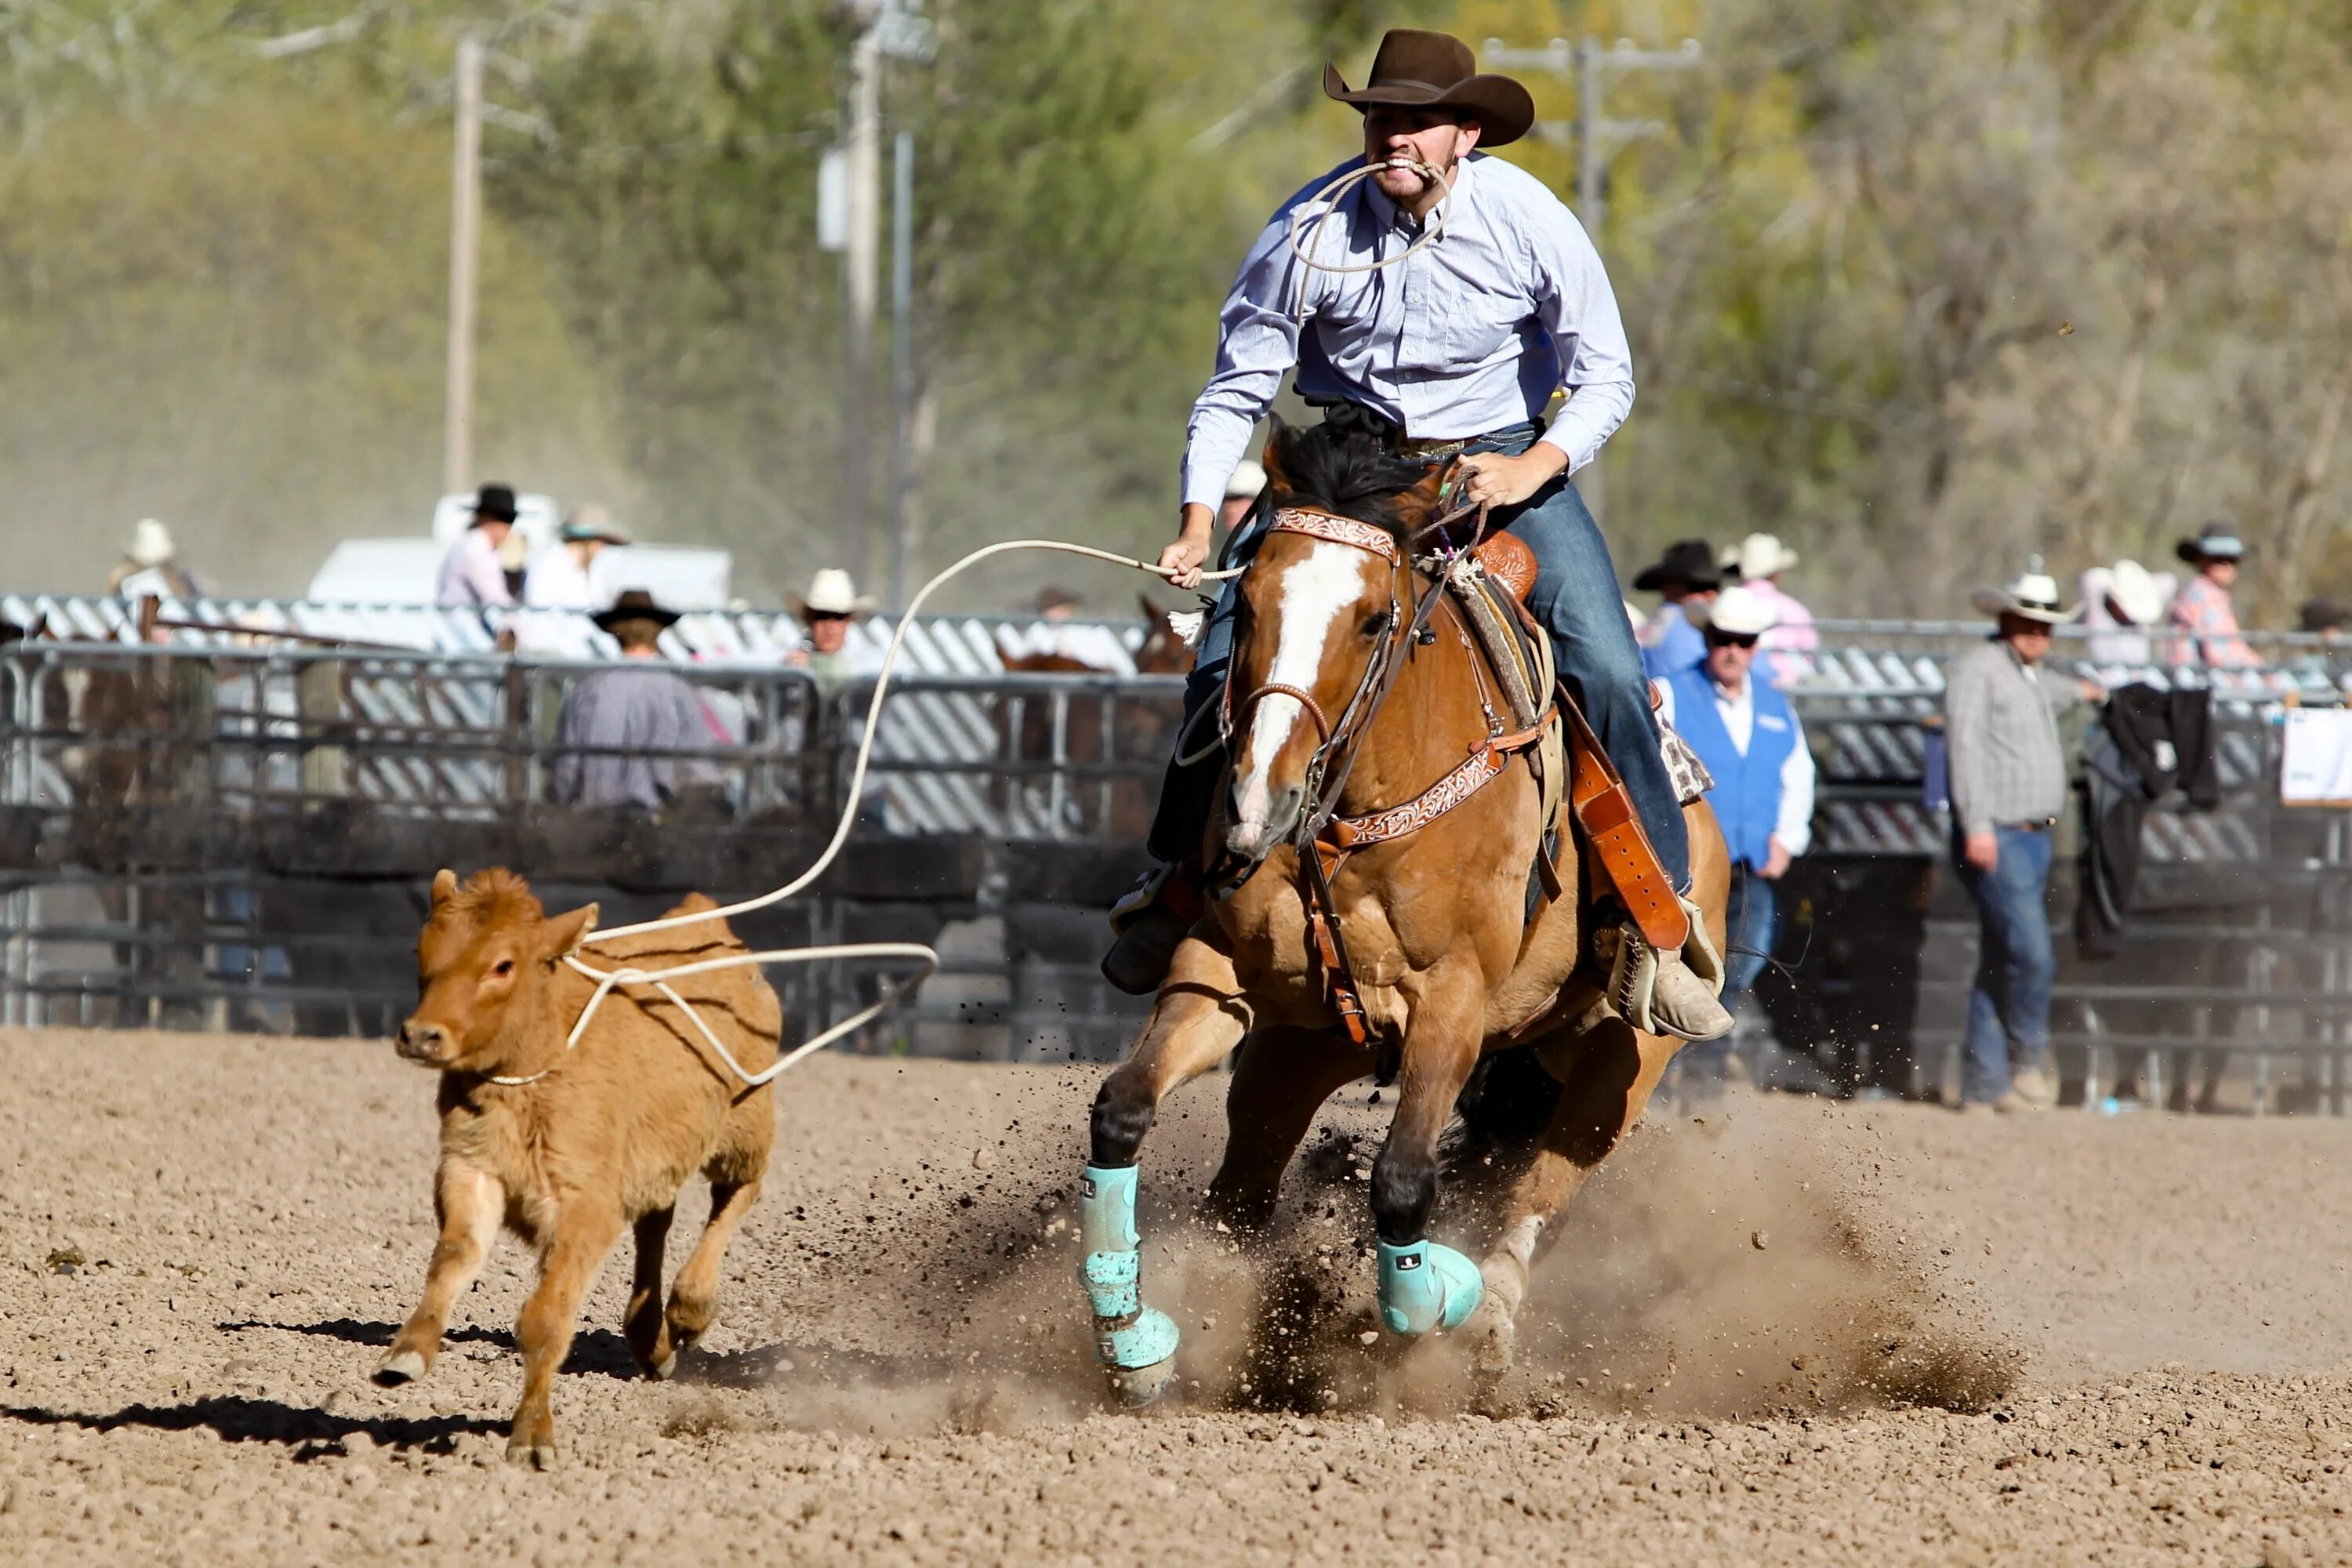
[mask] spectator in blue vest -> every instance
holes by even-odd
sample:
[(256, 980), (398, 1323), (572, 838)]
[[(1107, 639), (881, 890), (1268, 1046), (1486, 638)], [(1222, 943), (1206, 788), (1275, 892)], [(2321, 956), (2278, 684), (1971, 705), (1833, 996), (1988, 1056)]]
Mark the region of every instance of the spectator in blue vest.
[[(1772, 605), (1752, 589), (1736, 584), (1686, 608), (1705, 645), (1701, 661), (1673, 672), (1662, 682), (1663, 715), (1692, 747), (1715, 779), (1706, 797), (1720, 823), (1734, 864), (1727, 921), (1726, 983), (1721, 1000), (1729, 1011), (1759, 976), (1772, 949), (1777, 909), (1773, 886), (1809, 847), (1816, 777), (1815, 765), (1792, 706), (1756, 665), (1759, 640), (1777, 620)], [(1719, 1095), (1727, 1074), (1730, 1037), (1685, 1047), (1678, 1057), (1677, 1093), (1685, 1103)]]
[(1702, 539), (1686, 539), (1668, 545), (1658, 562), (1643, 569), (1633, 580), (1634, 591), (1659, 593), (1663, 601), (1657, 611), (1636, 629), (1645, 671), (1654, 679), (1663, 679), (1679, 670), (1698, 665), (1705, 651), (1695, 614), (1717, 595), (1722, 577), (1713, 549)]

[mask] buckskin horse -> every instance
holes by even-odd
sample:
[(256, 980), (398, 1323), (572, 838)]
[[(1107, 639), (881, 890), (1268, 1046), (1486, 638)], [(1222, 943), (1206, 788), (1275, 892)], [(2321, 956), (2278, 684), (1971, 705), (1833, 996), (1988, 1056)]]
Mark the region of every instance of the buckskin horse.
[[(1173, 1375), (1176, 1324), (1143, 1302), (1135, 1215), (1139, 1151), (1163, 1098), (1241, 1047), (1227, 1098), (1228, 1142), (1205, 1204), (1209, 1216), (1248, 1233), (1272, 1220), (1281, 1175), (1328, 1096), (1366, 1075), (1398, 1082), (1398, 1105), (1369, 1184), (1378, 1239), (1380, 1320), (1405, 1341), (1471, 1324), (1479, 1369), (1497, 1374), (1510, 1364), (1515, 1315), (1548, 1225), (1639, 1116), (1679, 1041), (1637, 1031), (1613, 1005), (1599, 948), (1593, 898), (1580, 880), (1610, 879), (1571, 826), (1600, 827), (1577, 804), (1608, 770), (1587, 742), (1571, 799), (1549, 792), (1534, 774), (1546, 719), (1510, 733), (1496, 710), (1498, 671), (1442, 576), (1462, 574), (1458, 553), (1420, 551), (1444, 492), (1445, 468), (1400, 461), (1366, 437), (1276, 426), (1265, 450), (1274, 520), (1244, 578), (1224, 712), (1232, 776), (1203, 847), (1226, 858), (1225, 887), (1180, 947), (1139, 1042), (1096, 1098), (1081, 1203), (1082, 1276), (1095, 1317), (1097, 1355), (1116, 1394), (1130, 1405), (1156, 1400)], [(1439, 1183), (1440, 1137), (1485, 1053), (1522, 1050), (1482, 1089), (1490, 1123), (1536, 1128), (1481, 1263), (1428, 1238)], [(1687, 804), (1695, 901), (1720, 953), (1729, 858), (1710, 809)], [(1557, 875), (1533, 876), (1540, 850), (1556, 859)]]

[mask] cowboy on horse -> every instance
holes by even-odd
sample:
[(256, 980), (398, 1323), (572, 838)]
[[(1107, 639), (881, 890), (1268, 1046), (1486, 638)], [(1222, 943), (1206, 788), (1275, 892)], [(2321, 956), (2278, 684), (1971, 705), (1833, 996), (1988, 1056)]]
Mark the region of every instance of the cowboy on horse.
[[(1449, 497), (1525, 544), (1538, 567), (1526, 604), (1550, 636), (1558, 665), (1633, 808), (1604, 859), (1621, 893), (1632, 883), (1661, 889), (1690, 913), (1690, 841), (1606, 540), (1570, 481), (1628, 415), (1634, 394), (1628, 343), (1606, 271), (1579, 221), (1544, 184), (1510, 163), (1475, 153), (1520, 139), (1534, 122), (1532, 99), (1516, 79), (1476, 71), (1471, 49), (1450, 35), (1395, 28), (1381, 42), (1367, 86), (1354, 91), (1327, 65), (1325, 92), (1363, 114), (1364, 153), (1285, 201), (1251, 248), (1222, 313), (1218, 364), (1190, 416), (1179, 535), (1159, 557), (1180, 587), (1200, 583), (1224, 487), (1288, 370), (1330, 426), (1365, 434), (1405, 462), (1453, 465)], [(1103, 963), (1107, 979), (1135, 994), (1158, 987), (1209, 893), (1202, 843), (1229, 762), (1223, 748), (1179, 744), (1149, 843), (1160, 866), (1112, 915), (1120, 936)], [(1643, 946), (1655, 963), (1645, 1025), (1692, 1040), (1719, 1037), (1732, 1026), (1713, 986), (1669, 947), (1675, 921), (1626, 920), (1620, 941)], [(1186, 696), (1186, 738), (1205, 704), (1225, 700), (1240, 583), (1227, 582), (1209, 618)], [(1245, 564), (1265, 543), (1268, 519), (1262, 505), (1227, 540), (1225, 559)], [(1549, 425), (1544, 412), (1561, 392), (1570, 395)]]

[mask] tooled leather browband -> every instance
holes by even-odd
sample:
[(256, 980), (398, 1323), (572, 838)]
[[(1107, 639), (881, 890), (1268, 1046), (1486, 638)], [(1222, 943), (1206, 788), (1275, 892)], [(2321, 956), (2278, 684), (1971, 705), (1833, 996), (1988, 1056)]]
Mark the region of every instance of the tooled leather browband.
[(1269, 531), (1294, 532), (1363, 550), (1380, 556), (1392, 566), (1402, 559), (1395, 538), (1383, 528), (1325, 512), (1286, 508), (1276, 510)]

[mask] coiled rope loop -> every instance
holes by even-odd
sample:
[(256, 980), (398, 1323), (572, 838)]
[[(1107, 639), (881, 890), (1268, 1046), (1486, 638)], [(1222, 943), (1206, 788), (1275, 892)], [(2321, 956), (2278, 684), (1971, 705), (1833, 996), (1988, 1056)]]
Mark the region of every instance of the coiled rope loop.
[[(877, 942), (760, 951), (648, 970), (627, 964), (605, 971), (583, 961), (576, 952), (564, 962), (597, 984), (563, 1043), (566, 1055), (577, 1043), (606, 997), (615, 987), (646, 985), (681, 1010), (730, 1071), (747, 1087), (757, 1088), (886, 1012), (900, 995), (938, 969), (937, 952), (924, 944)], [(918, 963), (918, 972), (885, 985), (876, 1002), (798, 1046), (757, 1074), (745, 1069), (670, 982), (688, 975), (755, 964), (811, 963), (839, 958), (904, 958)], [(593, 933), (580, 943), (582, 951), (629, 936), (676, 929), (764, 910), (814, 885), (837, 857), (852, 832), (888, 686), (908, 630), (925, 602), (938, 588), (971, 567), (996, 556), (1027, 550), (1068, 553), (1170, 577), (1176, 575), (1156, 564), (1108, 551), (1059, 541), (1015, 540), (985, 546), (964, 556), (927, 582), (901, 613), (877, 678), (835, 832), (814, 862), (796, 878), (770, 892), (723, 907), (643, 921)], [(488, 1081), (506, 1086), (528, 1085), (553, 1072), (555, 1064), (530, 1075), (491, 1077)], [(1234, 578), (1244, 568), (1202, 573), (1203, 581)]]
[[(1435, 243), (1442, 237), (1450, 217), (1454, 191), (1445, 171), (1414, 159), (1392, 158), (1344, 172), (1292, 209), (1286, 239), (1292, 257), (1301, 263), (1292, 313), (1299, 321), (1307, 319), (1307, 295), (1312, 271), (1351, 275), (1371, 272), (1402, 264), (1415, 253)], [(1419, 233), (1400, 253), (1360, 263), (1326, 263), (1316, 258), (1324, 245), (1324, 235), (1340, 209), (1340, 198), (1356, 185), (1391, 169), (1411, 169), (1438, 187), (1442, 195)]]

